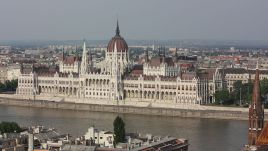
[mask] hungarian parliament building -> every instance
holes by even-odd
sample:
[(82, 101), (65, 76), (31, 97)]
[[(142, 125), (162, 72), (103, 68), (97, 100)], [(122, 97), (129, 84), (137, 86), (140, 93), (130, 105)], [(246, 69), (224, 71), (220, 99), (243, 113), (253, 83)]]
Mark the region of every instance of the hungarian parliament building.
[(219, 72), (214, 71), (212, 75), (198, 75), (195, 70), (182, 69), (176, 52), (171, 58), (160, 54), (156, 56), (149, 58), (147, 49), (144, 53), (144, 63), (141, 65), (136, 65), (130, 60), (129, 56), (128, 45), (122, 36), (121, 38), (119, 27), (117, 22), (116, 34), (108, 43), (104, 59), (95, 66), (91, 56), (84, 41), (82, 56), (65, 56), (64, 53), (60, 62), (58, 71), (45, 73), (37, 72), (23, 73), (19, 75), (16, 94), (20, 96), (52, 96), (64, 98), (71, 98), (82, 99), (87, 101), (96, 100), (104, 100), (119, 101), (124, 100), (150, 102), (154, 102), (178, 104), (208, 104), (214, 101), (213, 95), (217, 87), (222, 87), (222, 80)]

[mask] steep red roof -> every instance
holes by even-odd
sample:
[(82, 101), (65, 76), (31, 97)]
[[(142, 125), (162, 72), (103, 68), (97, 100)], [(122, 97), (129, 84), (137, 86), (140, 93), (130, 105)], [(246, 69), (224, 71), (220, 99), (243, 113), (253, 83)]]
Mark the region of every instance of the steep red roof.
[(64, 64), (74, 64), (74, 62), (79, 60), (79, 58), (75, 56), (68, 56), (63, 58), (65, 59), (63, 60)]
[(268, 124), (266, 124), (262, 131), (257, 140), (256, 145), (268, 145)]
[(107, 52), (113, 52), (114, 50), (115, 45), (116, 43), (117, 51), (120, 52), (127, 52), (128, 50), (128, 46), (126, 42), (123, 37), (120, 36), (120, 32), (118, 22), (117, 20), (116, 34), (109, 42), (107, 48)]
[(172, 58), (165, 57), (167, 58), (159, 57), (155, 57), (151, 58), (151, 60), (149, 61), (149, 65), (152, 66), (160, 66), (160, 64), (164, 62), (165, 63), (169, 66), (174, 66), (175, 64)]
[(117, 51), (118, 52), (127, 52), (128, 50), (128, 46), (125, 40), (121, 36), (117, 36), (117, 35), (111, 39), (108, 44), (107, 48), (107, 52), (113, 52), (114, 50), (115, 45), (116, 43)]

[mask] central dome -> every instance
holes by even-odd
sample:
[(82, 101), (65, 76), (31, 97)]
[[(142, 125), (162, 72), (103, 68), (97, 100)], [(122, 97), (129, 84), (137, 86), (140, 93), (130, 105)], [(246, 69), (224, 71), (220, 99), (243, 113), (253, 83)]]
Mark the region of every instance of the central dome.
[(114, 50), (115, 42), (116, 44), (118, 53), (119, 52), (127, 52), (128, 50), (128, 46), (126, 42), (123, 37), (120, 36), (120, 32), (119, 28), (118, 21), (117, 22), (116, 34), (109, 42), (107, 48), (107, 52), (113, 52)]

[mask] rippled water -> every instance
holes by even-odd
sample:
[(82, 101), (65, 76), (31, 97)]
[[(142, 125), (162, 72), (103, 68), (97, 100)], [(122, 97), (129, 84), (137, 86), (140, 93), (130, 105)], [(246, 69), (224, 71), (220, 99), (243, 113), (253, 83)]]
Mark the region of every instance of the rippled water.
[[(190, 151), (240, 151), (243, 145), (247, 143), (247, 121), (224, 120), (214, 119), (185, 118), (175, 117), (149, 116), (141, 115), (121, 114), (126, 124), (126, 131), (131, 132), (150, 133), (156, 135), (168, 135), (176, 137), (189, 139), (190, 147)], [(42, 125), (55, 128), (64, 133), (69, 133), (74, 136), (79, 136), (84, 134), (87, 130), (87, 128), (94, 125), (96, 128), (108, 130), (112, 130), (113, 128), (112, 124), (114, 119), (117, 114), (109, 113), (92, 112), (82, 111), (64, 110), (46, 109), (22, 107), (6, 106), (0, 106), (0, 121), (14, 121), (23, 126), (34, 125)]]

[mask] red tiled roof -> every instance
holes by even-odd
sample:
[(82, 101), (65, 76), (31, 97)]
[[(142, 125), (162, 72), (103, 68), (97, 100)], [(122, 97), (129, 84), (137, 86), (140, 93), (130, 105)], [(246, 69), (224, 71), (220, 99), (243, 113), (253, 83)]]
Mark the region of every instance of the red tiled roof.
[(167, 63), (168, 66), (174, 66), (175, 63), (174, 62), (172, 58), (165, 57), (167, 58), (159, 57), (155, 57), (151, 58), (151, 60), (149, 61), (149, 65), (152, 66), (160, 66), (160, 64), (164, 62)]
[(185, 62), (184, 64), (180, 64), (180, 68), (189, 68), (193, 67), (193, 64), (189, 63), (186, 64)]
[(115, 43), (116, 43), (118, 53), (119, 52), (127, 52), (128, 50), (128, 46), (125, 40), (119, 35), (117, 35), (113, 37), (109, 42), (107, 48), (107, 52), (112, 52), (114, 51)]
[(261, 133), (257, 139), (256, 145), (268, 145), (268, 124), (266, 124)]
[(75, 56), (69, 56), (65, 57), (63, 61), (65, 65), (66, 64), (74, 64), (74, 62), (79, 60), (79, 58)]

